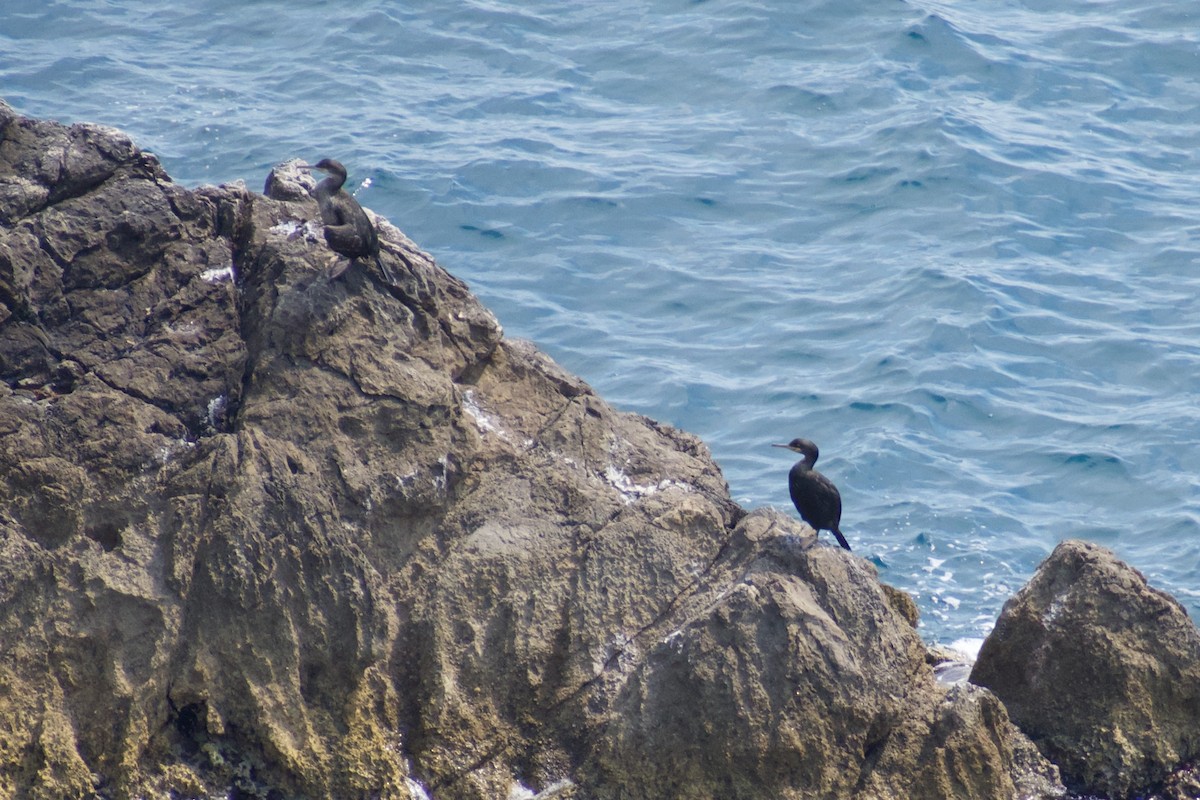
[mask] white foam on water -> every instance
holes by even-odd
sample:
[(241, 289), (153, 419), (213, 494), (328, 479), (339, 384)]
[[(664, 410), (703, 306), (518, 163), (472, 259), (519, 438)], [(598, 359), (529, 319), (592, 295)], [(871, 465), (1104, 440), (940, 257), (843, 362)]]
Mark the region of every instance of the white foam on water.
[(947, 646), (951, 649), (963, 655), (966, 660), (972, 663), (977, 659), (979, 652), (985, 639), (976, 637), (964, 637), (953, 641)]

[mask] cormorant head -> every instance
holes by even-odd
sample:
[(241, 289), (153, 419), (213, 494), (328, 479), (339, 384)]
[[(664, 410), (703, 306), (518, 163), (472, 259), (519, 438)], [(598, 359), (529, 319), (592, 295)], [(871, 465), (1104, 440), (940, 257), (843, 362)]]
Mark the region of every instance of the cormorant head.
[(772, 446), (788, 449), (803, 455), (809, 467), (814, 466), (819, 456), (819, 451), (817, 445), (811, 441), (803, 438), (797, 438), (786, 444), (773, 444)]
[(344, 182), (347, 176), (347, 171), (343, 164), (335, 159), (323, 158), (315, 164), (311, 165), (306, 164), (299, 167), (299, 169), (306, 170), (316, 170), (324, 172), (330, 175), (338, 177)]

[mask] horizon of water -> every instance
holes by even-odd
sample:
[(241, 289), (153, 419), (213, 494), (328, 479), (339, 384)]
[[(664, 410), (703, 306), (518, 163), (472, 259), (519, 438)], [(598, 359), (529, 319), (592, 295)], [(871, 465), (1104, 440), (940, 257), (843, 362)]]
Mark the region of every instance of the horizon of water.
[(1200, 7), (1154, 0), (1003, 0), (767, 3), (669, 2), (584, 6), (546, 1), (431, 3), (200, 0), (184, 8), (164, 0), (9, 0), (0, 11), (0, 97), (28, 116), (106, 123), (126, 131), (184, 186), (243, 180), (258, 189), (273, 163), (333, 156), (347, 164), (362, 203), (388, 218), (479, 294), (512, 335), (530, 339), (615, 404), (696, 433), (709, 445), (740, 504), (791, 509), (785, 482), (791, 461), (769, 445), (803, 435), (821, 446), (820, 467), (842, 490), (844, 532), (887, 581), (916, 595), (927, 640), (976, 641), (1060, 539), (1083, 538), (1109, 547), (1196, 613), (1200, 608), (1200, 421), (1196, 412), (1200, 373)]

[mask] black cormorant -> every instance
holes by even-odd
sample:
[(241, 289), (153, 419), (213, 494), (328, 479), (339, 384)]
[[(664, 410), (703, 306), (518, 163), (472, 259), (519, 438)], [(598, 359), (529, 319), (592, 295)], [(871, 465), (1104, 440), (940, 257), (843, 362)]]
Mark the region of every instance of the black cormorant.
[(299, 169), (323, 171), (327, 175), (317, 186), (313, 193), (318, 203), (323, 224), (325, 241), (333, 251), (350, 259), (344, 264), (336, 264), (328, 273), (329, 280), (335, 279), (361, 258), (374, 258), (383, 271), (383, 266), (379, 259), (380, 246), (377, 230), (356, 199), (343, 189), (347, 176), (347, 169), (337, 160), (325, 158), (313, 165), (301, 165)]
[(789, 489), (791, 498), (802, 519), (819, 532), (823, 529), (832, 531), (841, 546), (849, 551), (850, 545), (839, 529), (842, 508), (840, 494), (832, 481), (813, 469), (820, 453), (815, 443), (803, 438), (797, 438), (786, 444), (774, 444), (773, 446), (785, 448), (801, 454), (803, 458), (792, 467), (789, 473)]

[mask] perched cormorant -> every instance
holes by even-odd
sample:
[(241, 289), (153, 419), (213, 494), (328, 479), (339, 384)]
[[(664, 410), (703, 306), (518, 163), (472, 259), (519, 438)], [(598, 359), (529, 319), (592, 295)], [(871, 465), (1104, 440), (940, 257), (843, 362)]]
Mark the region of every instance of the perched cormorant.
[(343, 189), (347, 176), (347, 170), (339, 161), (326, 158), (313, 165), (301, 165), (299, 169), (323, 171), (327, 175), (317, 186), (313, 193), (318, 203), (323, 224), (325, 241), (333, 251), (348, 258), (348, 262), (334, 266), (328, 273), (329, 280), (335, 279), (361, 258), (372, 257), (384, 268), (379, 259), (380, 246), (377, 230), (355, 198)]
[(819, 532), (823, 529), (832, 531), (843, 548), (850, 550), (850, 545), (839, 529), (842, 508), (840, 494), (832, 481), (813, 469), (820, 453), (815, 443), (803, 438), (797, 438), (786, 444), (772, 444), (802, 454), (803, 458), (792, 467), (789, 473), (789, 489), (791, 498), (802, 519)]

